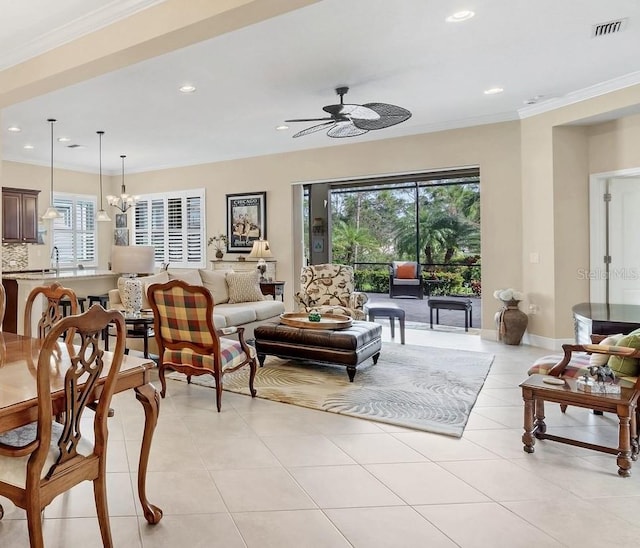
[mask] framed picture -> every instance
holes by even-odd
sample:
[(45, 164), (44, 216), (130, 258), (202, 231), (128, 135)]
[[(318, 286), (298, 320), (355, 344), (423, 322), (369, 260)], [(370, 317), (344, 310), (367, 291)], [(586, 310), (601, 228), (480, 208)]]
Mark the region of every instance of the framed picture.
[(127, 215), (124, 213), (118, 213), (120, 214), (116, 214), (115, 218), (116, 222), (116, 228), (126, 228), (127, 226)]
[(243, 253), (251, 251), (254, 241), (261, 238), (266, 239), (266, 192), (258, 192), (260, 193), (226, 194), (227, 208), (227, 250), (231, 253)]
[(116, 228), (114, 231), (114, 245), (123, 246), (129, 246), (129, 232), (127, 228)]

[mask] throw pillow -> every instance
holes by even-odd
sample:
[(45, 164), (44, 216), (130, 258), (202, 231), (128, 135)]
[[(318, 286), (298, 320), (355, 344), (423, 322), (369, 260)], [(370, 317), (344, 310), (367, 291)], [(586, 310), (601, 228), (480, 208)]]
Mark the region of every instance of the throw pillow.
[(262, 301), (264, 297), (260, 289), (259, 282), (259, 272), (257, 270), (245, 272), (229, 272), (226, 277), (229, 293), (229, 303), (236, 303)]
[[(589, 362), (589, 366), (602, 366), (606, 364), (609, 360), (610, 356), (606, 354), (591, 354)], [(608, 346), (619, 346), (618, 341), (623, 338), (623, 334), (617, 334), (615, 335), (610, 335), (598, 343), (599, 345)]]
[[(615, 372), (616, 376), (637, 376), (639, 371), (639, 360), (636, 358), (632, 358), (616, 356), (610, 356), (608, 363), (609, 367)], [(626, 335), (619, 340), (617, 346), (628, 347), (636, 349), (640, 349), (640, 335)]]
[(195, 270), (175, 270), (171, 271), (168, 271), (169, 280), (181, 280), (190, 285), (196, 285), (200, 286), (204, 284), (203, 283), (199, 271)]
[(215, 305), (227, 303), (229, 300), (229, 295), (226, 277), (227, 273), (234, 271), (232, 270), (200, 270), (200, 274), (204, 287), (208, 289), (212, 295)]
[(400, 264), (402, 265), (397, 265), (396, 270), (396, 278), (401, 279), (416, 279), (416, 271), (415, 264)]

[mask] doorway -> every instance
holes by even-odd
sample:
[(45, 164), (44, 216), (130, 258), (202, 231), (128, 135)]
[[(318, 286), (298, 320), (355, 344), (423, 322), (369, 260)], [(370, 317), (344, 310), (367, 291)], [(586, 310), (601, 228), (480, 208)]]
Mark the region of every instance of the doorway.
[(640, 231), (640, 169), (635, 169), (592, 176), (590, 195), (591, 208), (590, 215), (591, 225), (590, 264), (591, 268), (589, 273), (591, 302), (600, 302), (610, 304), (627, 304), (640, 305), (640, 247), (637, 242)]

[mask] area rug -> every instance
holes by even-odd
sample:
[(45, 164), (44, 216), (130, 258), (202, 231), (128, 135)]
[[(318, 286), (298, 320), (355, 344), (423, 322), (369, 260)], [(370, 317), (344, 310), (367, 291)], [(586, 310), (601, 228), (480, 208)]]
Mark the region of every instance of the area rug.
[[(260, 398), (431, 432), (457, 437), (461, 437), (471, 411), (495, 357), (486, 353), (390, 343), (385, 343), (376, 366), (371, 359), (358, 366), (354, 381), (350, 383), (344, 366), (323, 365), (311, 362), (299, 362), (268, 356), (263, 367), (258, 369), (254, 385)], [(248, 395), (248, 367), (224, 376), (224, 390)], [(192, 383), (214, 388), (213, 376), (192, 377)], [(172, 371), (167, 378), (186, 382), (186, 376)]]

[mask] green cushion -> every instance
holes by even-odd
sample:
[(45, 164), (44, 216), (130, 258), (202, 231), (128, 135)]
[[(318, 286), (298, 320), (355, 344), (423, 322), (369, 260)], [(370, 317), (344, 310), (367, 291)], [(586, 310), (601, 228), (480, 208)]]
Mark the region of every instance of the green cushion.
[[(616, 376), (637, 376), (639, 372), (639, 360), (635, 358), (629, 358), (617, 356), (610, 356), (608, 363), (609, 367), (615, 372)], [(617, 346), (628, 347), (636, 349), (640, 349), (640, 334), (629, 334), (618, 341)]]

